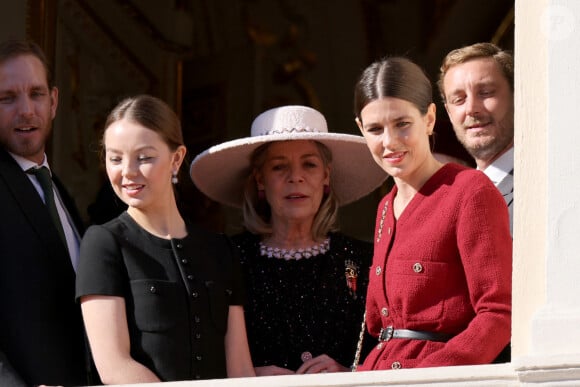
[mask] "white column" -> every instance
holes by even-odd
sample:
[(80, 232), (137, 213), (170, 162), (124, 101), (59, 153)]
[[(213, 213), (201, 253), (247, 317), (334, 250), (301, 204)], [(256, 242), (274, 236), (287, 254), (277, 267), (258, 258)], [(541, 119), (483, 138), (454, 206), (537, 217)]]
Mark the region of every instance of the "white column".
[(541, 28), (541, 18), (549, 0), (516, 0), (515, 5), (515, 141), (515, 189), (513, 278), (512, 319), (512, 359), (529, 353), (531, 341), (531, 323), (533, 315), (545, 302), (545, 280), (547, 196), (547, 149), (546, 144), (548, 95), (547, 90), (547, 39)]
[(516, 221), (514, 269), (514, 351), (516, 357), (523, 354), (537, 358), (551, 358), (565, 355), (571, 360), (580, 354), (580, 90), (580, 2), (576, 0), (548, 0), (540, 1), (516, 0), (516, 49)]

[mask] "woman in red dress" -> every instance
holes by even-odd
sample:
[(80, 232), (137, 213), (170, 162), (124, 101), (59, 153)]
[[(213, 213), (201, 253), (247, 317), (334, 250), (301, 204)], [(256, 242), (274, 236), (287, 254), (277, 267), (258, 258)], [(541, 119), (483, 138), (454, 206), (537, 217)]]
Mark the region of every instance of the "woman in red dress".
[(511, 331), (511, 275), (512, 240), (510, 234), (507, 208), (502, 196), (493, 184), (482, 172), (452, 163), (442, 164), (431, 153), (429, 138), (433, 133), (436, 117), (430, 81), (416, 64), (404, 58), (388, 58), (370, 65), (362, 74), (355, 88), (355, 109), (356, 121), (376, 162), (394, 178), (395, 185), (379, 204), (376, 223), (374, 256), (371, 268), (366, 305), (366, 321), (368, 332), (380, 340), (358, 370), (392, 369), (491, 363), (509, 343)]

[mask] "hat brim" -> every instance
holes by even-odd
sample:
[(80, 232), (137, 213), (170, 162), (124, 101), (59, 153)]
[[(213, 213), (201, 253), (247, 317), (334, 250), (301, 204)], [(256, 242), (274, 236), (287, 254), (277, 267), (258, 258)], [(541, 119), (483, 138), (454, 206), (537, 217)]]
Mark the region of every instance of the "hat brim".
[(320, 133), (306, 132), (249, 137), (230, 141), (212, 147), (196, 156), (191, 165), (190, 172), (191, 177), (196, 186), (210, 198), (218, 202), (238, 208), (242, 206), (243, 196), (246, 181), (250, 173), (250, 156), (254, 150), (264, 143), (276, 141), (312, 140), (321, 142), (329, 148), (332, 153), (332, 161), (330, 183), (339, 205), (344, 205), (357, 200), (368, 194), (380, 186), (388, 176), (374, 161), (363, 137), (353, 135), (337, 133)]

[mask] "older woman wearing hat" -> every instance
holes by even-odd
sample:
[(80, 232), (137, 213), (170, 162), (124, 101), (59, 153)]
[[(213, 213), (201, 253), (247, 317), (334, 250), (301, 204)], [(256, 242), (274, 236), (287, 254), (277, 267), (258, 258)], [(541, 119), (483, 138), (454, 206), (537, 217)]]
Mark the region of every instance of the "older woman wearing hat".
[(246, 319), (252, 359), (258, 375), (346, 371), (353, 360), (363, 316), (368, 272), (372, 255), (372, 245), (346, 236), (336, 231), (337, 207), (361, 198), (379, 186), (388, 176), (373, 162), (362, 137), (328, 132), (324, 116), (312, 108), (301, 106), (284, 106), (263, 112), (254, 121), (251, 128), (251, 137), (234, 140), (213, 147), (198, 155), (191, 165), (191, 175), (198, 188), (212, 199), (231, 206), (243, 208), (244, 226), (248, 231), (232, 238), (239, 248), (247, 289)]

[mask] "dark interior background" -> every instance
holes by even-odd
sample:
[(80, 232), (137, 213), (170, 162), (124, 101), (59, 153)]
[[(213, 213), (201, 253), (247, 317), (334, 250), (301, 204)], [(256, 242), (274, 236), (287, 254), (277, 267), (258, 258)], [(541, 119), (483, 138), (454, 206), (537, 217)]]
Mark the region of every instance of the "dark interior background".
[[(190, 159), (207, 147), (223, 141), (248, 135), (253, 118), (267, 108), (284, 104), (304, 104), (318, 109), (326, 116), (330, 131), (358, 134), (352, 111), (353, 86), (360, 72), (374, 60), (390, 55), (405, 55), (420, 64), (435, 83), (440, 61), (450, 49), (481, 41), (489, 41), (513, 50), (514, 0), (111, 0), (31, 0), (26, 3), (25, 34), (42, 45), (51, 59), (60, 93), (60, 103), (49, 153), (51, 164), (71, 190), (88, 222), (104, 222), (123, 208), (110, 194), (97, 152), (104, 116), (123, 96), (147, 92), (162, 98), (175, 108), (181, 117)], [(232, 233), (239, 231), (240, 213), (213, 203), (198, 192), (187, 176), (188, 166), (184, 166), (179, 189), (180, 202), (187, 216), (211, 228)], [(341, 228), (347, 234), (364, 239), (372, 239), (376, 205), (389, 186), (388, 181), (383, 188), (341, 210)], [(460, 158), (468, 163), (473, 162), (456, 140), (434, 85), (438, 116), (435, 132), (434, 151)], [(1, 5), (5, 13), (20, 5)]]

